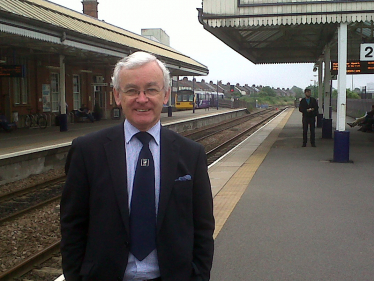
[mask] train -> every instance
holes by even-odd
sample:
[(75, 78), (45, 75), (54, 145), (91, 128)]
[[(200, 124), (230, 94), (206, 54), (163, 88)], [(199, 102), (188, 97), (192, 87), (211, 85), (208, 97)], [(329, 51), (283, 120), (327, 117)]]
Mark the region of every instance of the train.
[[(217, 107), (217, 93), (201, 91), (183, 90), (179, 90), (175, 95), (175, 108), (178, 110), (191, 110), (195, 105), (195, 109), (207, 108), (212, 107)], [(218, 96), (222, 100), (224, 97), (223, 93), (219, 93)]]

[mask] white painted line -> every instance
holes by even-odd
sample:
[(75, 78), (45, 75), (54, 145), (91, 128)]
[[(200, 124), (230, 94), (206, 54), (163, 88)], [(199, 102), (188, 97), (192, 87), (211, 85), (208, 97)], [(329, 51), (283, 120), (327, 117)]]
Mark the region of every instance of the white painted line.
[(3, 159), (15, 157), (33, 153), (38, 152), (64, 147), (69, 146), (73, 143), (71, 142), (72, 141), (53, 145), (52, 145), (41, 147), (25, 150), (12, 153), (4, 154), (5, 155), (0, 155), (0, 160)]
[(64, 281), (65, 280), (64, 275), (59, 276), (57, 279), (53, 280), (55, 281)]
[(284, 113), (284, 110), (283, 112), (273, 118), (270, 120), (265, 124), (259, 128), (252, 134), (240, 143), (225, 154), (208, 166), (208, 170), (216, 164), (225, 157), (230, 154), (245, 142), (250, 139), (250, 138), (255, 136), (256, 132), (257, 133), (266, 126), (274, 120), (282, 115), (282, 113)]

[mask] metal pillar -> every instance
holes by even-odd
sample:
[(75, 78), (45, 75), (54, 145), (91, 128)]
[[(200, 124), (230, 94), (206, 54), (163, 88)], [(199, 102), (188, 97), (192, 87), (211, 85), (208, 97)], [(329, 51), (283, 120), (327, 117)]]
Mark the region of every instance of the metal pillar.
[(65, 69), (64, 56), (60, 54), (60, 114), (59, 118), (60, 128), (60, 132), (68, 131), (67, 126), (67, 119), (66, 104), (65, 85)]
[(193, 75), (193, 90), (192, 88), (193, 94), (193, 113), (195, 113), (195, 104), (196, 100), (195, 89), (195, 78)]
[(349, 162), (349, 131), (345, 131), (346, 109), (346, 91), (347, 51), (347, 31), (348, 23), (340, 23), (338, 30), (338, 87), (337, 110), (337, 115), (336, 130), (334, 133), (334, 162), (340, 162), (344, 163)]
[(322, 134), (322, 138), (327, 139), (331, 139), (332, 137), (332, 120), (330, 114), (329, 115), (330, 109), (330, 82), (331, 78), (330, 67), (330, 47), (328, 44), (325, 48), (324, 57), (324, 63), (325, 67), (324, 76), (324, 102), (323, 115)]
[[(168, 103), (168, 117), (172, 117), (172, 103), (173, 95), (172, 97), (173, 93), (173, 81), (176, 81), (177, 91), (178, 89), (179, 84), (178, 86), (178, 84), (179, 76), (172, 76), (171, 81), (171, 91)], [(174, 104), (176, 104), (175, 95), (174, 96)]]
[(323, 111), (323, 89), (322, 70), (322, 62), (320, 59), (318, 62), (318, 108), (317, 123), (317, 127), (322, 129), (323, 115), (321, 112)]

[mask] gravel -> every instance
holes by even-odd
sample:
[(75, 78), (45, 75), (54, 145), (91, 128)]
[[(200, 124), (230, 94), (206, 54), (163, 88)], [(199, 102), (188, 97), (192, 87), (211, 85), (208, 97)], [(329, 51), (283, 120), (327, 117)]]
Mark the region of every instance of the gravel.
[[(31, 256), (60, 239), (59, 210), (59, 202), (55, 202), (44, 207), (27, 214), (12, 221), (3, 223), (0, 227), (0, 272), (3, 272), (20, 263)], [(58, 170), (51, 170), (45, 173), (38, 175), (34, 175), (22, 180), (0, 186), (0, 193), (5, 193), (16, 190), (39, 183), (56, 178), (64, 174), (63, 169)]]

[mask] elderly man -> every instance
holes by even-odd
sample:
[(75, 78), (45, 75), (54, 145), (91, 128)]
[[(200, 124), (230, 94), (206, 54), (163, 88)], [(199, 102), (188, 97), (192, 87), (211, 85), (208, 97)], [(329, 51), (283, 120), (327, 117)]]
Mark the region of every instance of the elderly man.
[(164, 64), (148, 53), (136, 52), (117, 63), (113, 75), (114, 94), (117, 105), (121, 105), (126, 119), (124, 123), (74, 140), (66, 163), (67, 177), (61, 201), (61, 229), (62, 235), (61, 248), (64, 275), (67, 281), (74, 280), (159, 280), (166, 281), (209, 280), (214, 248), (213, 235), (214, 227), (213, 206), (210, 182), (207, 171), (206, 155), (202, 146), (175, 133), (161, 126), (160, 117), (163, 105), (167, 103), (170, 93), (170, 80), (169, 73)]

